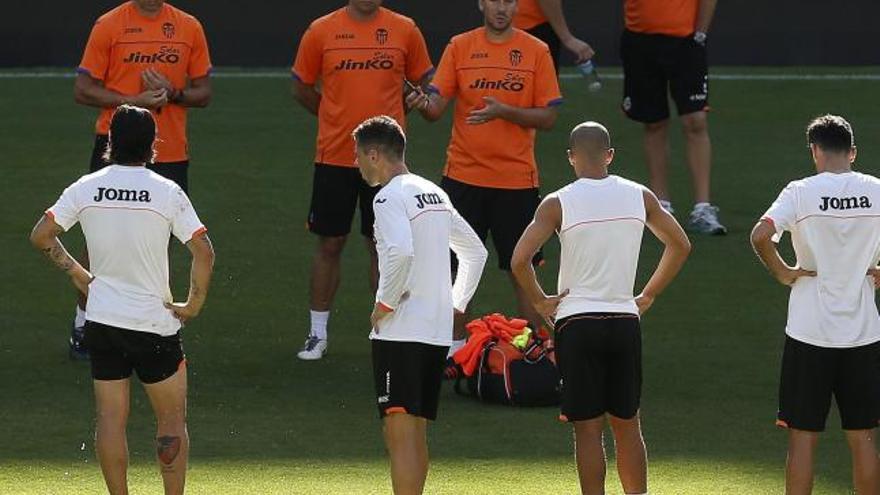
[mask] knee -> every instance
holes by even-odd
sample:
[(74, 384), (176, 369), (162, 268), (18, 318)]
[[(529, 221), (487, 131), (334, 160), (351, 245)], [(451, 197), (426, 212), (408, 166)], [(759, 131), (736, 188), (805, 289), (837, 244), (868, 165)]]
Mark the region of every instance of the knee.
[(346, 238), (344, 237), (321, 237), (318, 243), (317, 251), (319, 256), (325, 259), (340, 259), (345, 244)]
[(641, 435), (640, 424), (638, 414), (632, 418), (628, 419), (618, 418), (612, 416), (609, 421), (614, 435), (616, 439), (636, 438), (641, 439)]
[(646, 135), (651, 136), (655, 136), (665, 134), (668, 128), (668, 120), (662, 120), (662, 121), (650, 123), (646, 123), (644, 127)]
[(699, 111), (682, 117), (682, 127), (685, 134), (689, 136), (698, 136), (707, 133), (708, 129), (708, 124), (706, 114), (706, 112)]
[(128, 408), (115, 408), (111, 409), (99, 409), (97, 412), (97, 430), (105, 432), (125, 432), (128, 416)]

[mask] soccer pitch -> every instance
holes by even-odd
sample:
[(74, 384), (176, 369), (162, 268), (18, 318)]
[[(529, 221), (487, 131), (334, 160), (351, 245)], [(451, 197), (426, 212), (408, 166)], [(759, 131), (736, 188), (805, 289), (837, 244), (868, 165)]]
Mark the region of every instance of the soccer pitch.
[[(211, 107), (190, 112), (191, 195), (218, 251), (214, 280), (206, 308), (183, 332), (190, 367), (189, 426), (192, 444), (187, 492), (197, 494), (390, 494), (390, 484), (374, 402), (367, 335), (372, 295), (368, 289), (364, 243), (354, 235), (346, 250), (342, 285), (331, 317), (329, 355), (319, 363), (302, 363), (294, 357), (308, 329), (308, 273), (314, 240), (304, 228), (310, 193), (316, 120), (293, 102), (285, 77), (217, 78)], [(652, 494), (781, 494), (787, 436), (773, 425), (788, 290), (771, 280), (753, 256), (747, 238), (752, 225), (789, 180), (812, 173), (802, 130), (810, 118), (825, 111), (842, 114), (853, 124), (860, 149), (857, 170), (880, 174), (880, 125), (876, 116), (876, 80), (776, 78), (722, 78), (712, 81), (710, 129), (714, 147), (713, 197), (731, 234), (723, 238), (693, 237), (694, 250), (683, 272), (643, 320), (644, 370), (643, 426), (649, 453), (649, 483)], [(71, 78), (0, 78), (0, 145), (3, 177), (0, 181), (0, 250), (5, 258), (0, 296), (0, 494), (78, 494), (104, 491), (93, 447), (93, 399), (87, 364), (68, 362), (66, 340), (72, 314), (73, 288), (26, 240), (32, 225), (65, 187), (86, 171), (92, 145), (95, 111), (73, 104)], [(570, 428), (557, 422), (555, 409), (516, 409), (485, 405), (457, 396), (448, 385), (442, 393), (439, 421), (430, 426), (431, 469), (425, 491), (430, 494), (577, 494)], [(567, 78), (561, 82), (566, 99), (554, 131), (539, 133), (537, 150), (544, 193), (557, 188), (573, 177), (565, 158), (568, 130), (583, 119), (608, 124), (618, 153), (611, 172), (645, 182), (640, 127), (626, 120), (618, 108), (622, 81), (610, 78), (601, 93), (589, 94), (582, 80)], [(129, 433), (132, 493), (161, 494), (161, 480), (153, 459), (153, 420), (145, 395), (135, 381)], [(445, 119), (433, 125), (411, 115), (407, 161), (415, 173), (439, 180), (450, 129), (450, 110)], [(818, 452), (815, 494), (850, 493), (849, 457), (837, 417), (832, 415)], [(491, 258), (473, 306), (474, 313), (513, 312), (513, 298), (506, 277)], [(673, 127), (671, 179), (678, 219), (683, 222), (692, 202), (678, 125)], [(755, 69), (716, 70), (717, 74), (877, 74), (875, 69)], [(185, 249), (173, 249), (174, 294), (184, 297), (188, 267)], [(643, 283), (659, 254), (659, 245), (647, 234), (638, 284)], [(547, 287), (554, 287), (559, 245), (552, 241), (541, 274)], [(79, 252), (82, 237), (77, 228), (62, 238), (72, 252)], [(612, 461), (607, 476), (608, 494), (621, 494)]]

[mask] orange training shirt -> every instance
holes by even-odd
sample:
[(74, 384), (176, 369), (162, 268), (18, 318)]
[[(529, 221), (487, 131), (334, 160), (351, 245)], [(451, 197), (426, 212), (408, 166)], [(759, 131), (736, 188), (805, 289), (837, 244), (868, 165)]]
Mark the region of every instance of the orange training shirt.
[(504, 43), (492, 43), (487, 38), (483, 27), (453, 37), (445, 50), (432, 83), (432, 90), (449, 99), (456, 98), (452, 134), (448, 148), (445, 175), (452, 179), (472, 185), (505, 189), (524, 189), (538, 187), (539, 181), (534, 152), (536, 130), (498, 119), (479, 125), (468, 124), (465, 120), (471, 111), (485, 106), (483, 97), (490, 96), (504, 103), (523, 108), (546, 107), (560, 104), (562, 99), (553, 62), (546, 43), (516, 28), (512, 37)]
[[(205, 34), (199, 21), (192, 16), (166, 3), (154, 19), (142, 15), (132, 2), (127, 2), (99, 17), (93, 27), (77, 72), (87, 74), (93, 78), (102, 81), (105, 88), (126, 96), (135, 96), (143, 91), (141, 75), (146, 69), (153, 68), (164, 75), (178, 89), (186, 88), (187, 81), (208, 76), (212, 70)], [(183, 106), (168, 104), (159, 111), (153, 111), (158, 130), (156, 148), (157, 156), (156, 161), (162, 163), (188, 160), (188, 149), (186, 129), (187, 111)], [(114, 108), (106, 108), (101, 111), (96, 124), (97, 134), (107, 134)]]
[(513, 22), (515, 27), (520, 29), (527, 30), (544, 23), (548, 21), (543, 12), (537, 0), (519, 0), (517, 12)]
[(405, 115), (403, 101), (404, 78), (416, 84), (433, 70), (424, 39), (419, 29), (411, 19), (384, 8), (371, 20), (362, 22), (353, 19), (344, 7), (314, 21), (302, 37), (292, 69), (293, 77), (310, 86), (320, 81), (321, 100), (318, 113), (318, 131), (315, 161), (322, 164), (350, 167), (354, 167), (355, 157), (354, 144), (351, 134), (355, 127), (368, 118), (385, 113), (405, 126)]
[(699, 7), (698, 0), (624, 0), (625, 20), (626, 29), (633, 32), (649, 34), (660, 34), (678, 37), (685, 37), (694, 34)]

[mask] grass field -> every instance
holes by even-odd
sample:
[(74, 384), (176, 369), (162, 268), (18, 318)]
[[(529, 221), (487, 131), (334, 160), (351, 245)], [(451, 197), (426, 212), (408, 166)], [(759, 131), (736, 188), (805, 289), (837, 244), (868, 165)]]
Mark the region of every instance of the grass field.
[[(343, 281), (331, 319), (330, 353), (321, 363), (301, 363), (294, 357), (308, 328), (307, 277), (314, 240), (303, 228), (309, 199), (315, 121), (291, 101), (285, 79), (216, 79), (213, 105), (191, 113), (191, 196), (217, 248), (215, 279), (204, 314), (183, 332), (190, 365), (190, 430), (192, 446), (189, 492), (199, 494), (361, 494), (391, 492), (372, 392), (367, 320), (372, 299), (365, 280), (365, 251), (359, 239), (352, 239), (346, 253)], [(773, 283), (751, 254), (747, 232), (787, 181), (812, 170), (801, 131), (810, 117), (829, 111), (846, 115), (856, 128), (862, 170), (878, 173), (880, 125), (873, 106), (877, 85), (870, 81), (724, 81), (713, 82), (711, 125), (714, 148), (714, 198), (731, 233), (725, 238), (695, 238), (692, 257), (678, 280), (644, 319), (645, 375), (643, 422), (649, 450), (651, 491), (663, 494), (781, 494), (786, 435), (773, 426), (787, 290)], [(0, 181), (0, 252), (4, 255), (0, 298), (0, 494), (100, 494), (103, 486), (93, 449), (93, 402), (87, 365), (66, 360), (66, 339), (72, 312), (72, 291), (65, 278), (26, 243), (31, 226), (62, 189), (87, 170), (95, 111), (73, 104), (71, 79), (0, 79), (0, 160), (3, 172)], [(433, 463), (425, 492), (432, 494), (572, 494), (578, 492), (568, 428), (556, 422), (556, 410), (491, 407), (459, 397), (446, 387), (441, 400), (440, 420), (429, 429)], [(564, 154), (568, 129), (581, 120), (595, 119), (610, 126), (618, 152), (614, 172), (645, 181), (639, 126), (626, 121), (618, 109), (621, 81), (608, 81), (602, 93), (589, 95), (580, 80), (563, 81), (566, 100), (554, 131), (540, 134), (538, 149), (544, 192), (571, 180)], [(129, 435), (132, 493), (160, 494), (159, 474), (153, 462), (153, 423), (144, 393), (135, 385)], [(438, 180), (449, 132), (449, 119), (430, 125), (415, 117), (411, 121), (408, 161), (413, 171)], [(836, 417), (832, 417), (818, 457), (816, 494), (850, 493), (849, 458)], [(505, 277), (491, 261), (474, 304), (476, 313), (513, 310), (512, 297)], [(672, 144), (674, 193), (681, 220), (690, 207), (690, 191), (678, 132)], [(174, 250), (175, 295), (185, 296), (187, 263), (183, 248)], [(660, 249), (647, 235), (639, 282), (644, 281)], [(542, 276), (552, 289), (559, 252), (553, 241)], [(76, 228), (63, 239), (78, 252), (82, 237)], [(611, 464), (607, 484), (609, 494), (621, 493)]]

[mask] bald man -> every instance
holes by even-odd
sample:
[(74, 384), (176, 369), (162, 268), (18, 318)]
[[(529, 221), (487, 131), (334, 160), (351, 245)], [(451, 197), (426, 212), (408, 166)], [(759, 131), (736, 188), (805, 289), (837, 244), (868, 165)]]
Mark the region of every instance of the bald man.
[[(546, 197), (515, 247), (512, 260), (513, 273), (536, 310), (555, 330), (557, 364), (562, 378), (562, 402), (560, 419), (573, 424), (575, 435), (575, 453), (582, 494), (604, 494), (605, 464), (603, 433), (606, 417), (612, 428), (620, 481), (626, 494), (647, 494), (647, 464), (645, 447), (640, 428), (639, 411), (642, 379), (640, 319), (679, 272), (690, 251), (688, 238), (673, 216), (663, 209), (655, 195), (643, 185), (607, 173), (615, 153), (606, 127), (596, 122), (585, 122), (575, 127), (570, 134), (569, 161), (579, 179)], [(561, 247), (558, 294), (548, 296), (539, 284), (530, 259), (554, 233), (558, 231)], [(666, 248), (652, 276), (639, 295), (634, 297), (635, 279), (643, 232), (645, 224)]]

